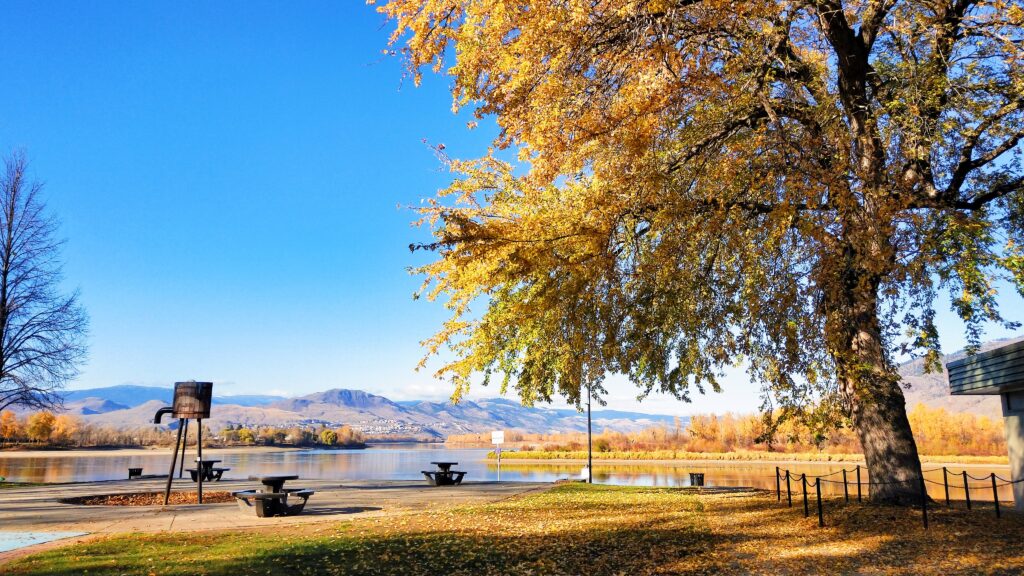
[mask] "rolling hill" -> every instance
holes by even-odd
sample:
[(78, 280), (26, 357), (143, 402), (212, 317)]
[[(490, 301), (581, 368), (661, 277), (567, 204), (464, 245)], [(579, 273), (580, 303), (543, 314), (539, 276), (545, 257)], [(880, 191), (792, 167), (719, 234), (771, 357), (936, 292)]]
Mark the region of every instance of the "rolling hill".
[[(318, 425), (336, 426), (346, 424), (373, 436), (430, 439), (439, 439), (455, 433), (480, 432), (497, 429), (514, 429), (532, 433), (582, 431), (586, 429), (585, 415), (572, 410), (525, 406), (505, 398), (492, 398), (458, 403), (426, 401), (396, 401), (361, 390), (332, 389), (294, 398), (265, 395), (215, 396), (210, 426), (215, 430), (226, 425), (269, 426)], [(171, 388), (123, 385), (101, 388), (70, 391), (65, 395), (65, 409), (93, 423), (125, 427), (149, 426), (157, 408), (168, 405), (173, 397)], [(957, 413), (972, 413), (997, 418), (1001, 416), (1000, 400), (993, 396), (950, 396), (945, 373), (925, 374), (922, 360), (912, 360), (899, 366), (909, 408), (919, 403)], [(594, 410), (593, 417), (595, 430), (633, 431), (659, 424), (673, 424), (673, 416), (611, 410)], [(985, 343), (983, 350), (1020, 340), (1020, 338)], [(961, 351), (945, 357), (944, 363), (964, 356)], [(684, 427), (688, 419), (681, 418)]]
[[(954, 413), (969, 413), (996, 418), (1002, 418), (1002, 410), (999, 396), (976, 396), (970, 395), (952, 396), (949, 392), (947, 373), (944, 367), (942, 372), (925, 374), (922, 359), (916, 359), (900, 365), (899, 372), (905, 386), (905, 394), (908, 408), (920, 403), (935, 408), (942, 408)], [(1024, 338), (1015, 338), (987, 342), (981, 346), (981, 352), (1018, 341)], [(944, 356), (943, 364), (965, 357), (964, 350)]]
[[(333, 389), (293, 398), (264, 395), (228, 396), (215, 397), (209, 425), (214, 429), (237, 424), (249, 426), (338, 425), (347, 424), (365, 433), (380, 436), (408, 437), (424, 439), (439, 439), (454, 433), (481, 432), (497, 429), (515, 429), (527, 432), (551, 432), (582, 431), (586, 429), (585, 416), (572, 410), (528, 407), (507, 399), (497, 398), (453, 404), (448, 402), (414, 401), (395, 402), (385, 397), (359, 390)], [(126, 385), (73, 391), (65, 395), (66, 411), (79, 415), (90, 423), (123, 427), (150, 426), (156, 410), (171, 403), (173, 391), (169, 388)], [(597, 410), (592, 413), (595, 430), (613, 429), (627, 432), (675, 420), (672, 416), (608, 410)]]

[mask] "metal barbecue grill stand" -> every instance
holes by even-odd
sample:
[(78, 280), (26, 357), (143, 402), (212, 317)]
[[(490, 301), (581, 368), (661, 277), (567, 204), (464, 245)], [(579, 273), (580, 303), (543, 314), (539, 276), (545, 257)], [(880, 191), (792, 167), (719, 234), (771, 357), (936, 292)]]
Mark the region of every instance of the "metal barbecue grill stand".
[[(183, 468), (185, 447), (183, 441), (187, 441), (188, 419), (197, 419), (197, 461), (202, 461), (202, 420), (209, 418), (212, 395), (212, 382), (198, 382), (194, 381), (175, 382), (173, 406), (159, 409), (155, 415), (153, 422), (159, 424), (163, 415), (169, 413), (179, 420), (178, 429), (165, 490), (164, 506), (168, 504), (174, 470), (178, 462), (178, 451), (180, 445), (182, 451), (181, 460), (181, 468)], [(201, 505), (203, 490), (203, 474), (199, 473), (197, 481), (197, 500)]]

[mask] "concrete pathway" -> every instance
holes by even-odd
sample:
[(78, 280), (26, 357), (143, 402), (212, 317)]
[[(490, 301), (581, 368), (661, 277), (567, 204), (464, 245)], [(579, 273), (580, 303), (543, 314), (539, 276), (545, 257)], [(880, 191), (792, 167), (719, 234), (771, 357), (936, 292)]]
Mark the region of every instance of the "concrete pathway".
[[(547, 483), (467, 482), (459, 486), (435, 487), (416, 481), (357, 481), (299, 480), (287, 483), (286, 487), (312, 488), (316, 491), (300, 516), (258, 519), (252, 512), (242, 512), (236, 503), (132, 507), (124, 506), (87, 506), (62, 503), (61, 499), (97, 495), (163, 491), (165, 480), (132, 480), (50, 485), (0, 490), (0, 530), (13, 538), (15, 533), (44, 533), (51, 532), (101, 534), (131, 532), (191, 531), (290, 525), (302, 523), (337, 521), (377, 515), (411, 513), (460, 505), (493, 502), (528, 492), (548, 489), (552, 485)], [(204, 484), (204, 491), (233, 491), (258, 487), (256, 482), (234, 480)], [(38, 546), (0, 553), (0, 562), (34, 551)], [(195, 484), (187, 480), (175, 480), (173, 490), (195, 491)]]

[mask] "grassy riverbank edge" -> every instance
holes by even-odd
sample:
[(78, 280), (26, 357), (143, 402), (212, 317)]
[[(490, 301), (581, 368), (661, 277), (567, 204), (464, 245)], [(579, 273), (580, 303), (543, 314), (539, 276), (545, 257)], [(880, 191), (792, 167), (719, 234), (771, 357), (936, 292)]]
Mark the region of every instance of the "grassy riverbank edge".
[[(594, 452), (593, 461), (603, 463), (620, 463), (639, 462), (664, 464), (698, 462), (752, 462), (769, 464), (792, 463), (839, 463), (864, 464), (863, 454), (745, 452), (711, 453), (676, 451), (616, 451), (614, 452)], [(502, 451), (502, 463), (512, 461), (582, 463), (587, 462), (587, 451)], [(923, 464), (1008, 465), (1008, 456), (925, 455), (920, 457)], [(497, 460), (496, 452), (490, 451), (486, 458)]]

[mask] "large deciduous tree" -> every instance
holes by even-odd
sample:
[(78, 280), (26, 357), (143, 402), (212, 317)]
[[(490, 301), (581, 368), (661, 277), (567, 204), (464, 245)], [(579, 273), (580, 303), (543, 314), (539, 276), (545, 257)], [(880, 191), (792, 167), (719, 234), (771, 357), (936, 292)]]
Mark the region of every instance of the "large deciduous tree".
[(61, 241), (55, 237), (57, 223), (47, 212), (41, 194), (42, 186), (27, 176), (27, 161), (22, 154), (14, 154), (5, 160), (4, 170), (0, 175), (0, 410), (9, 406), (20, 406), (39, 409), (51, 409), (62, 404), (60, 392), (66, 382), (75, 377), (86, 353), (84, 338), (87, 328), (87, 316), (78, 301), (77, 292), (62, 293), (60, 285), (62, 276), (59, 255)]
[(1024, 125), (1024, 11), (1019, 0), (581, 0), (508, 2), (499, 0), (393, 0), (379, 8), (398, 24), (393, 37), (418, 81), (421, 68), (449, 69), (456, 106), (473, 106), (478, 117), (494, 117), (501, 129), (495, 147), (517, 150), (518, 162), (501, 161), (493, 152), (479, 160), (449, 162), (459, 177), (423, 210), (436, 235), (437, 260), (423, 267), (428, 297), (446, 297), (454, 315), (428, 344), (432, 353), (447, 346), (455, 352), (440, 371), (452, 377), (459, 396), (474, 373), (502, 374), (528, 402), (561, 393), (578, 402), (581, 390), (612, 373), (625, 373), (647, 392), (657, 389), (687, 400), (691, 389), (717, 388), (723, 366), (744, 361), (771, 401), (790, 407), (822, 402), (845, 408), (863, 446), (875, 500), (914, 502), (921, 469), (893, 359), (895, 351), (925, 353), (935, 368), (939, 355), (933, 303), (947, 290), (975, 345), (984, 322), (1002, 322), (994, 288), (1000, 278), (1024, 285), (1024, 184), (1019, 157)]

